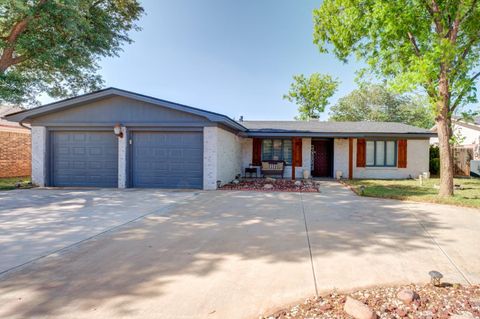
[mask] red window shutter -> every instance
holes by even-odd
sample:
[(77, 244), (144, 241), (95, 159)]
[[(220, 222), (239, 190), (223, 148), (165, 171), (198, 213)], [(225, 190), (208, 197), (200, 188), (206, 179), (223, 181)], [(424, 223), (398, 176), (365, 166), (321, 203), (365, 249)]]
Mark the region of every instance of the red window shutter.
[(365, 167), (366, 165), (366, 140), (364, 139), (357, 139), (357, 156), (356, 160), (357, 164), (357, 167)]
[(252, 160), (252, 164), (255, 165), (261, 165), (261, 158), (262, 146), (262, 142), (260, 138), (253, 138), (253, 145)]
[(406, 168), (407, 166), (407, 140), (398, 140), (398, 168)]
[(301, 167), (302, 165), (302, 139), (300, 138), (294, 138), (292, 142), (293, 146), (292, 163), (295, 167)]

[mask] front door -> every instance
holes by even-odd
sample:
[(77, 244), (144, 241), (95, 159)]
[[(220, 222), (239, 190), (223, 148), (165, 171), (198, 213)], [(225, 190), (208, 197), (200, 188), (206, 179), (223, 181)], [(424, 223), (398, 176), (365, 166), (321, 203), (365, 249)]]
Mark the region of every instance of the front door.
[(312, 157), (313, 163), (312, 176), (317, 177), (332, 177), (332, 149), (333, 149), (331, 140), (312, 140)]

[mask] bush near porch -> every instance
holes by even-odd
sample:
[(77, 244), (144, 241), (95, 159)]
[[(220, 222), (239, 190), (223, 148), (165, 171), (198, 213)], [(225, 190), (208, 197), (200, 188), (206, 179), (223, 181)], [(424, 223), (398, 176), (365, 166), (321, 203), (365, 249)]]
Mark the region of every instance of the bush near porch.
[(365, 185), (364, 196), (405, 200), (455, 205), (456, 206), (462, 206), (480, 208), (480, 179), (458, 178), (454, 180), (456, 185), (460, 185), (460, 188), (455, 190), (455, 196), (444, 198), (438, 196), (438, 189), (434, 186), (439, 184), (439, 178), (432, 178), (424, 181), (422, 186), (418, 180), (345, 180), (344, 182), (348, 185), (358, 194), (360, 194), (360, 186)]

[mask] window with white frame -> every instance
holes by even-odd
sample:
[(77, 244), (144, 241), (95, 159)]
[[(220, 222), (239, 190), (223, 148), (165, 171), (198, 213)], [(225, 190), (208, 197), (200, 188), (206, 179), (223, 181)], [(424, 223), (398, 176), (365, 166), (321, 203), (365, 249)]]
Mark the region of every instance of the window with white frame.
[(286, 162), (286, 164), (291, 164), (292, 160), (292, 141), (289, 139), (262, 139), (262, 160), (268, 161), (269, 160), (282, 160)]
[(372, 140), (370, 141), (366, 141), (366, 166), (371, 167), (395, 167), (396, 165), (397, 144), (396, 141), (382, 140)]

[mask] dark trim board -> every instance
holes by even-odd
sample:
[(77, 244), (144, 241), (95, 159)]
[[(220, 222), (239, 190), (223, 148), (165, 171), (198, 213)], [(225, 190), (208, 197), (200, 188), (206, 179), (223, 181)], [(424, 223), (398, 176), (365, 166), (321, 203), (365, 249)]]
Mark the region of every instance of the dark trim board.
[(390, 138), (405, 139), (403, 138), (412, 139), (428, 139), (431, 137), (436, 137), (436, 134), (425, 133), (357, 133), (329, 133), (307, 132), (263, 132), (247, 131), (246, 133), (248, 137), (270, 138), (281, 137), (291, 137), (332, 138)]
[[(127, 127), (140, 127), (161, 129), (166, 128), (170, 128), (201, 127), (213, 127), (218, 125), (215, 123), (207, 123), (185, 122), (158, 122), (146, 123), (126, 122), (122, 122), (121, 125)], [(83, 129), (109, 129), (113, 130), (113, 126), (112, 123), (85, 122), (65, 123), (52, 123), (48, 122), (44, 123), (40, 122), (35, 122), (33, 126), (45, 126), (54, 129), (69, 129), (72, 127), (77, 127)]]

